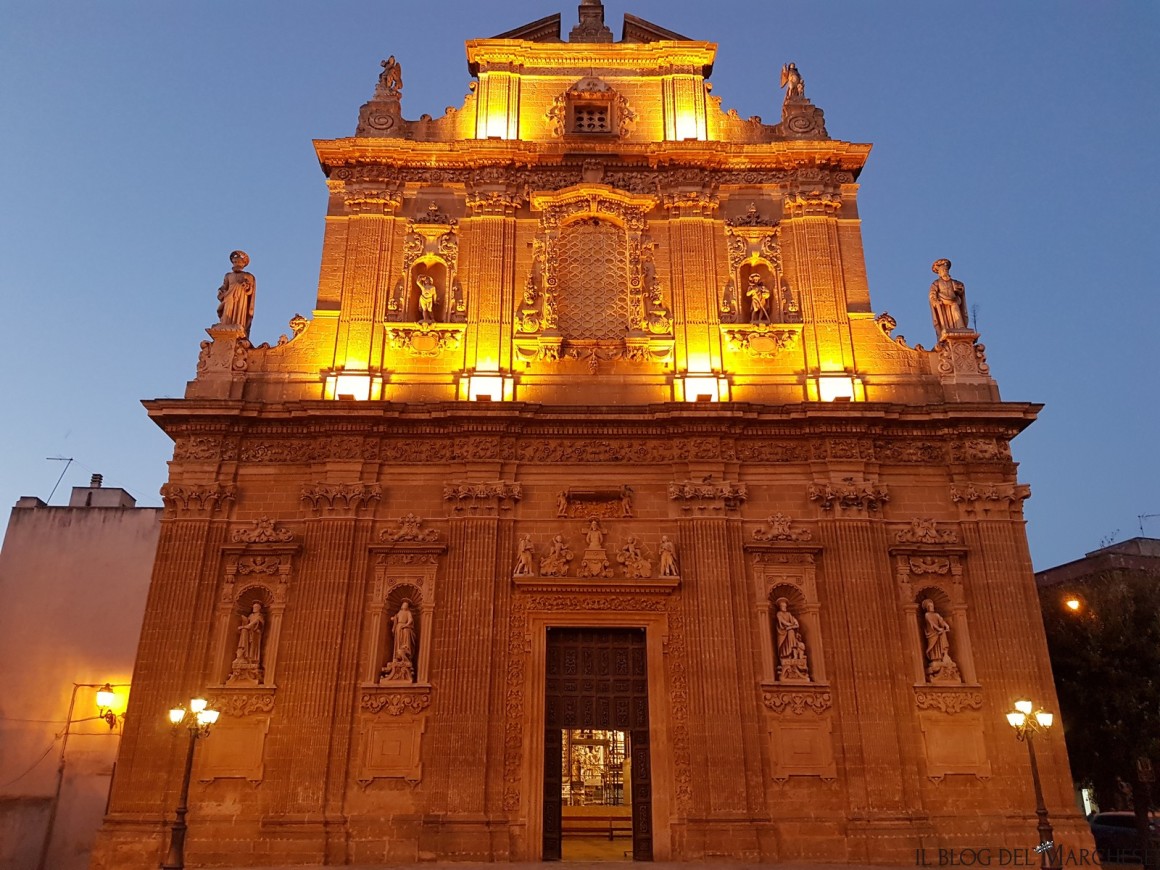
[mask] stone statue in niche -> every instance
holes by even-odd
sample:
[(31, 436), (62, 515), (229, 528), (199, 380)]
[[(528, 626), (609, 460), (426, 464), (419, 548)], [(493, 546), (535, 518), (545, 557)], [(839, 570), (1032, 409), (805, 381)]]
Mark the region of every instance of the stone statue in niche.
[(217, 293), (218, 304), (217, 311), (219, 325), (241, 327), (248, 339), (254, 314), (254, 303), (256, 288), (256, 281), (253, 275), (245, 270), (250, 261), (248, 256), (244, 251), (236, 250), (230, 253), (229, 258), (233, 266), (232, 271), (226, 274)]
[(383, 70), (379, 77), (379, 96), (400, 96), (403, 84), (400, 65), (392, 54), (387, 60), (381, 62)]
[(429, 275), (419, 275), (416, 280), (419, 291), (419, 302), (420, 322), (425, 323), (431, 323), (435, 321), (434, 308), (437, 298), (437, 289), (434, 281)]
[(523, 534), (520, 539), (517, 550), (517, 560), (513, 572), (513, 576), (529, 576), (534, 574), (534, 547), (530, 534)]
[(558, 534), (553, 539), (545, 556), (540, 562), (540, 575), (548, 577), (565, 576), (568, 570), (568, 564), (573, 558), (573, 554), (567, 545), (562, 536)]
[(926, 672), (930, 682), (943, 682), (960, 683), (961, 679), (957, 665), (951, 658), (949, 640), (950, 626), (938, 612), (933, 601), (928, 598), (922, 601), (921, 605), (923, 612), (923, 629), (925, 640), (925, 655), (927, 662)]
[(620, 498), (622, 514), (623, 517), (633, 517), (632, 499), (634, 492), (631, 486), (625, 485), (620, 488)]
[(659, 548), (659, 573), (661, 577), (675, 577), (679, 576), (675, 546), (667, 535), (662, 535), (661, 542)]
[(964, 284), (952, 278), (949, 273), (951, 263), (950, 259), (943, 258), (933, 262), (932, 269), (939, 277), (930, 285), (929, 297), (936, 340), (941, 340), (946, 331), (965, 330), (969, 328)]
[(635, 536), (631, 536), (621, 550), (617, 557), (617, 561), (623, 566), (624, 576), (629, 579), (640, 579), (652, 577), (652, 563), (646, 559)]
[(777, 611), (775, 617), (775, 622), (778, 664), (777, 677), (780, 682), (809, 682), (808, 668), (805, 644), (801, 634), (799, 621), (788, 609), (789, 600), (783, 597), (776, 600)]
[(605, 534), (601, 528), (598, 521), (594, 518), (590, 520), (588, 531), (585, 534), (586, 546), (578, 573), (581, 577), (610, 577), (612, 574), (604, 545)]
[(566, 517), (568, 512), (569, 500), (567, 491), (565, 490), (559, 492), (557, 496), (557, 517)]
[(265, 617), (261, 603), (256, 601), (252, 604), (250, 613), (242, 617), (238, 630), (238, 641), (235, 656), (227, 683), (234, 684), (257, 685), (262, 681), (262, 640), (265, 623)]
[(393, 642), (393, 658), (383, 670), (383, 681), (414, 681), (414, 657), (416, 645), (415, 622), (409, 599), (403, 599), (397, 613), (391, 619)]
[(786, 89), (784, 101), (805, 99), (804, 88), (804, 81), (794, 62), (790, 62), (782, 67), (779, 87)]
[(746, 294), (751, 304), (751, 323), (756, 324), (764, 323), (769, 324), (771, 320), (768, 304), (771, 294), (760, 275), (754, 273), (749, 275)]

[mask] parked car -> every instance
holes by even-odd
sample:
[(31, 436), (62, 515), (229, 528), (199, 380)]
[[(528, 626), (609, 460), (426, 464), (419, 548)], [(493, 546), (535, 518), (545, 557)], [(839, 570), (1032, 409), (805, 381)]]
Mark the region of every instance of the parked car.
[[(1126, 811), (1108, 811), (1094, 814), (1090, 819), (1090, 824), (1097, 851), (1101, 862), (1112, 863), (1130, 863), (1139, 864), (1143, 860), (1140, 854), (1136, 818), (1134, 813)], [(1153, 857), (1160, 854), (1160, 826), (1155, 816), (1150, 816), (1149, 821), (1149, 850), (1154, 852)]]

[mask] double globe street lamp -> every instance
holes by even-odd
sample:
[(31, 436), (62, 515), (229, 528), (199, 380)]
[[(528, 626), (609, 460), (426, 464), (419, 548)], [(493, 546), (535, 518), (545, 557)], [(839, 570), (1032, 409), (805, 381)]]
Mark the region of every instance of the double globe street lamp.
[(1044, 870), (1059, 870), (1061, 863), (1058, 859), (1059, 851), (1055, 848), (1053, 830), (1048, 819), (1048, 812), (1045, 805), (1034, 747), (1034, 737), (1038, 734), (1044, 734), (1053, 726), (1054, 714), (1036, 708), (1031, 700), (1017, 700), (1014, 705), (1014, 710), (1006, 714), (1007, 721), (1015, 730), (1017, 738), (1027, 743), (1036, 803), (1036, 813), (1038, 820), (1039, 846), (1035, 849), (1041, 854), (1041, 865)]
[(179, 802), (176, 812), (176, 819), (171, 829), (170, 846), (161, 870), (184, 870), (184, 847), (187, 828), (185, 819), (188, 809), (188, 797), (195, 747), (198, 739), (208, 736), (212, 727), (218, 720), (220, 713), (208, 707), (208, 702), (202, 698), (192, 698), (187, 707), (177, 706), (169, 710), (168, 717), (176, 733), (183, 725), (188, 730), (189, 738)]

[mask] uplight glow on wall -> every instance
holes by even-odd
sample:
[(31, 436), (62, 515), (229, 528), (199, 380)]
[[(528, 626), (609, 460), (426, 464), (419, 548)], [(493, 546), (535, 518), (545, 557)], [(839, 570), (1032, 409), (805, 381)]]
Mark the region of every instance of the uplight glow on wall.
[(373, 377), (368, 374), (348, 374), (331, 374), (326, 377), (324, 394), (326, 399), (366, 401), (372, 397), (372, 389)]

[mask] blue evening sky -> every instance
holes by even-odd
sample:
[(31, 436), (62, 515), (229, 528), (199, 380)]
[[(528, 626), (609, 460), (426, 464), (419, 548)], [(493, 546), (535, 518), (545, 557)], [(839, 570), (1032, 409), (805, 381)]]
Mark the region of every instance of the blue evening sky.
[[(404, 73), (403, 111), (409, 119), (461, 104), (469, 81), (462, 44), (560, 11), (567, 31), (576, 21), (576, 0), (188, 3), (7, 0), (0, 25), (0, 288), (5, 323), (0, 362), (8, 382), (0, 429), (0, 510), (24, 495), (47, 497), (64, 465), (45, 457), (75, 457), (52, 503), (97, 471), (147, 504), (157, 504), (172, 444), (147, 418), (139, 399), (182, 395), (215, 308), (215, 293), (234, 247), (248, 251), (259, 286), (253, 341), (275, 341), (296, 311), (309, 316), (315, 296), (327, 192), (310, 140), (350, 135), (387, 55), (396, 55)], [(783, 62), (796, 61), (833, 137), (875, 145), (861, 180), (861, 213), (874, 309), (892, 313), (909, 342), (933, 343), (926, 296), (934, 258), (949, 257), (968, 294), (1004, 399), (1046, 403), (1041, 419), (1014, 442), (1021, 477), (1034, 491), (1027, 508), (1032, 555), (1037, 569), (1077, 558), (1106, 538), (1139, 535), (1137, 514), (1160, 513), (1156, 349), (1160, 288), (1154, 274), (1160, 188), (1153, 163), (1160, 135), (1160, 3), (1054, 2), (801, 2), (618, 0), (605, 4), (616, 37), (626, 11), (688, 36), (720, 43), (712, 89), (728, 108), (776, 122), (782, 101), (776, 78)], [(1159, 516), (1143, 523), (1146, 534), (1160, 538)]]

